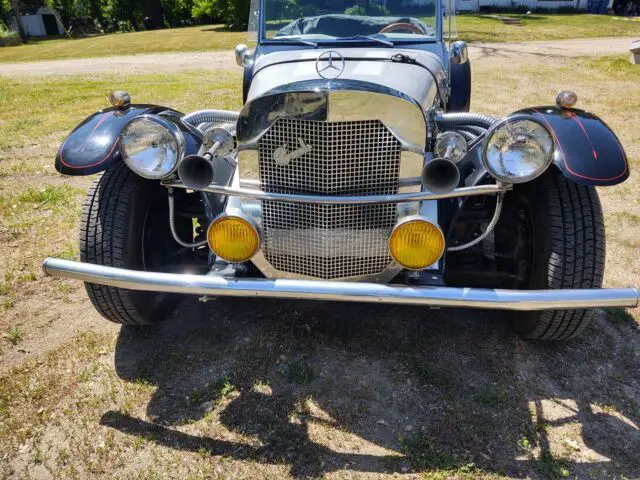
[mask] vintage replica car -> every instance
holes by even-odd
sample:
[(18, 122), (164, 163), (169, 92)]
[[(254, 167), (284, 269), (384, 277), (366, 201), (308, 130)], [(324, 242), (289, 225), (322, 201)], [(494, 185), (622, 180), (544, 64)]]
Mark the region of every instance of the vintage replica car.
[[(102, 173), (88, 193), (80, 230), (80, 262), (48, 258), (43, 265), (47, 274), (83, 280), (93, 305), (106, 319), (123, 324), (151, 324), (166, 318), (183, 295), (253, 297), (384, 303), (513, 310), (514, 330), (530, 339), (567, 339), (582, 331), (597, 307), (635, 307), (640, 300), (637, 288), (602, 289), (606, 244), (602, 211), (595, 187), (619, 184), (630, 175), (626, 155), (614, 132), (597, 116), (575, 108), (577, 95), (564, 90), (546, 106), (526, 107), (501, 119), (470, 112), (471, 66), (464, 41), (448, 42), (445, 31), (452, 18), (442, 0), (261, 0), (252, 8), (251, 21), (256, 28), (257, 46), (253, 52), (243, 45), (236, 47), (236, 59), (244, 71), (242, 108), (239, 112), (203, 109), (186, 115), (164, 106), (134, 104), (126, 92), (116, 91), (109, 96), (112, 106), (89, 117), (61, 144), (55, 168), (66, 176)], [(240, 178), (240, 171), (257, 171), (256, 179)]]

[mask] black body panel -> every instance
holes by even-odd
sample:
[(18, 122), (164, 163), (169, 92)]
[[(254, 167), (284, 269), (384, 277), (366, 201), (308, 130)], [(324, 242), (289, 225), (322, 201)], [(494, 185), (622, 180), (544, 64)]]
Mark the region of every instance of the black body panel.
[[(181, 116), (182, 114), (161, 106), (149, 105), (133, 105), (124, 109), (110, 108), (94, 113), (77, 126), (62, 144), (56, 156), (55, 167), (58, 172), (67, 175), (90, 175), (107, 169), (116, 164), (120, 159), (119, 148), (119, 136), (124, 126), (132, 119), (144, 114), (154, 114), (166, 112)], [(185, 135), (185, 145), (187, 152), (193, 140)]]
[(447, 113), (462, 112), (470, 112), (471, 88), (471, 62), (468, 61), (463, 64), (450, 64), (450, 72), (451, 91), (447, 106)]
[(580, 184), (596, 186), (614, 185), (625, 181), (629, 175), (629, 168), (626, 154), (619, 140), (610, 128), (598, 117), (590, 113), (576, 109), (561, 109), (557, 107), (544, 106), (528, 108), (517, 112), (531, 115), (549, 128), (554, 138), (555, 144), (554, 163), (564, 176)]

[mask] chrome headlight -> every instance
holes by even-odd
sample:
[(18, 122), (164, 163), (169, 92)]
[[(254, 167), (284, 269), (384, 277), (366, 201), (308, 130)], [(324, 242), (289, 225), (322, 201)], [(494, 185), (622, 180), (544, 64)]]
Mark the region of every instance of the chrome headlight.
[(169, 120), (153, 115), (143, 115), (133, 119), (125, 126), (120, 135), (120, 151), (124, 161), (132, 171), (145, 178), (154, 179), (162, 179), (175, 171), (184, 151), (184, 137), (178, 126)]
[(483, 162), (485, 167), (492, 176), (503, 182), (514, 184), (530, 181), (542, 174), (552, 161), (554, 146), (552, 135), (544, 125), (529, 117), (515, 116), (506, 119), (495, 125), (487, 132), (483, 147)]

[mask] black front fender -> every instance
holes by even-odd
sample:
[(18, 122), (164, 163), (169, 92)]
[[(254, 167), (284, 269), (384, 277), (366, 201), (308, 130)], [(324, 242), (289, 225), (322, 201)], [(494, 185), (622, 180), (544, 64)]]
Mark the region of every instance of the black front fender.
[(554, 163), (564, 176), (579, 184), (598, 186), (614, 185), (625, 181), (629, 175), (629, 168), (626, 154), (619, 140), (610, 128), (598, 117), (590, 113), (576, 109), (562, 109), (552, 106), (528, 108), (517, 112), (530, 115), (539, 120), (550, 129), (555, 142)]
[[(67, 175), (88, 175), (100, 172), (109, 168), (120, 161), (119, 144), (119, 136), (124, 126), (134, 118), (144, 114), (155, 114), (164, 113), (182, 116), (180, 113), (165, 107), (153, 105), (132, 105), (124, 109), (110, 108), (94, 113), (77, 126), (61, 145), (56, 156), (55, 167), (58, 172)], [(190, 135), (185, 135), (187, 150), (193, 150), (193, 144), (198, 142)]]

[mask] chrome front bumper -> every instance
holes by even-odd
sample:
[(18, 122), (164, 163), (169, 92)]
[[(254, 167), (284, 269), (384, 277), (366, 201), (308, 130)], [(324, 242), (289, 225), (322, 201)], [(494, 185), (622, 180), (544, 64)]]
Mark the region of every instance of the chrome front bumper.
[(45, 273), (52, 276), (81, 280), (87, 282), (135, 290), (165, 292), (200, 295), (300, 299), (418, 305), (437, 307), (462, 307), (526, 311), (533, 310), (620, 307), (637, 307), (640, 302), (640, 292), (637, 288), (564, 290), (494, 290), (465, 288), (394, 286), (382, 284), (280, 279), (276, 280), (254, 279), (230, 279), (209, 275), (171, 274), (129, 270), (52, 258), (47, 258), (43, 265)]

